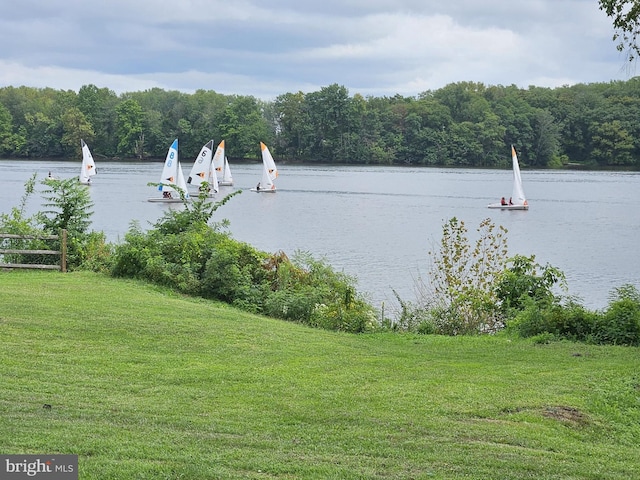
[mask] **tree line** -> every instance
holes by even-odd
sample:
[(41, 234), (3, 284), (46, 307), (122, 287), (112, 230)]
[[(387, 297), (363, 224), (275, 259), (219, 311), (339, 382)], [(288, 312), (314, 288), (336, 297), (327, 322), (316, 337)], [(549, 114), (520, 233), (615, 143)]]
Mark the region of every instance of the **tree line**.
[(173, 138), (180, 138), (180, 154), (185, 158), (195, 157), (203, 144), (211, 139), (224, 140), (228, 157), (232, 159), (259, 159), (259, 142), (265, 142), (282, 162), (481, 167), (506, 167), (510, 165), (509, 144), (515, 145), (523, 167), (558, 168), (569, 165), (597, 168), (640, 168), (640, 76), (628, 80), (548, 88), (531, 86), (525, 89), (514, 86), (490, 86), (474, 82), (459, 82), (414, 96), (366, 97), (359, 94), (351, 95), (346, 87), (334, 84), (309, 93), (286, 93), (269, 102), (250, 96), (224, 95), (211, 90), (201, 90), (191, 93), (154, 89), (117, 95), (110, 89), (87, 84), (76, 91), (11, 86), (0, 88), (0, 158), (80, 158), (80, 138), (86, 141), (97, 158), (163, 158)]

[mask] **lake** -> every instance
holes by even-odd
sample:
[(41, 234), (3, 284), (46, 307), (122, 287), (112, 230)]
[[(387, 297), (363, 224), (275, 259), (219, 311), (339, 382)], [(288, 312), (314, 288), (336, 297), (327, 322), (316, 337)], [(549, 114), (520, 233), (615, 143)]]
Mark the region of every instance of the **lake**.
[[(222, 187), (218, 198), (236, 189), (244, 190), (218, 210), (213, 220), (229, 219), (233, 237), (268, 252), (285, 251), (289, 256), (298, 250), (310, 252), (315, 258), (324, 259), (335, 268), (357, 278), (359, 290), (366, 293), (375, 306), (397, 304), (393, 289), (405, 300), (415, 300), (415, 278), (426, 277), (429, 264), (428, 253), (440, 239), (443, 224), (454, 216), (466, 223), (471, 241), (481, 220), (487, 218), (506, 228), (510, 254), (535, 255), (538, 263), (554, 265), (566, 273), (570, 294), (579, 298), (586, 307), (597, 309), (605, 307), (612, 288), (631, 283), (640, 289), (640, 258), (638, 246), (640, 235), (640, 173), (537, 170), (522, 170), (522, 178), (530, 206), (529, 211), (506, 211), (487, 209), (487, 205), (511, 194), (511, 170), (497, 170), (361, 166), (307, 166), (279, 164), (276, 194), (259, 194), (249, 191), (261, 178), (261, 164), (231, 164), (235, 187)], [(134, 219), (145, 229), (168, 209), (182, 207), (146, 201), (157, 191), (147, 182), (158, 182), (162, 168), (159, 162), (107, 162), (97, 159), (97, 174), (89, 188), (95, 205), (92, 228), (105, 232), (109, 241), (120, 242)], [(18, 204), (24, 192), (24, 184), (34, 172), (42, 181), (50, 170), (59, 178), (78, 176), (81, 162), (0, 160), (0, 212), (5, 213)], [(39, 209), (41, 197), (35, 194), (28, 205), (29, 214)], [(191, 169), (191, 161), (182, 165), (186, 177)]]

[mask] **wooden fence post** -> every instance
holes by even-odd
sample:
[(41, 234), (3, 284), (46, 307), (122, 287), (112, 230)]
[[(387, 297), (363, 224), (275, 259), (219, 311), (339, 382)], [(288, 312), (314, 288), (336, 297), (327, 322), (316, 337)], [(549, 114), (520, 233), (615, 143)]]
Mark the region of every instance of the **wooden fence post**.
[(66, 229), (62, 229), (61, 234), (62, 241), (61, 242), (61, 256), (60, 265), (61, 271), (62, 273), (66, 273), (67, 242), (67, 231)]

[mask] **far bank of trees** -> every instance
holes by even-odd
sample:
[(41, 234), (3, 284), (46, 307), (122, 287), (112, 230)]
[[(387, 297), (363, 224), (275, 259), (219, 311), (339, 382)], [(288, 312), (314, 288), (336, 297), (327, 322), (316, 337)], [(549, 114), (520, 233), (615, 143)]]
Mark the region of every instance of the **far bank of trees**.
[(0, 87), (0, 158), (80, 158), (80, 138), (84, 138), (97, 158), (162, 158), (174, 138), (180, 138), (180, 154), (185, 158), (195, 157), (202, 145), (211, 139), (226, 140), (226, 152), (231, 159), (259, 159), (259, 141), (267, 143), (274, 154), (282, 160), (310, 163), (334, 163), (482, 167), (506, 167), (510, 165), (509, 144), (515, 144), (524, 167), (544, 168), (575, 164), (596, 168), (640, 168), (640, 76), (629, 80), (551, 88), (504, 86), (487, 86), (481, 83), (459, 82), (412, 97), (366, 97), (351, 94), (344, 86), (333, 84), (311, 93), (284, 93), (269, 103), (250, 96), (224, 95), (211, 90), (199, 90), (192, 94), (154, 89), (117, 95), (109, 89), (86, 84), (79, 91), (12, 87)]

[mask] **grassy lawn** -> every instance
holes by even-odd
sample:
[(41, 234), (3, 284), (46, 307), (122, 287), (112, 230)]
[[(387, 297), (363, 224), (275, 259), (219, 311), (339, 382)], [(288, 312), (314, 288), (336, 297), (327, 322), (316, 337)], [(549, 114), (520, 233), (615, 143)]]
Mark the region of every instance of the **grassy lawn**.
[(391, 334), (349, 335), (318, 330), (244, 313), (219, 303), (183, 297), (155, 287), (84, 272), (68, 273), (25, 271), (0, 273), (0, 453), (78, 454), (80, 479), (423, 479), (623, 479), (640, 478), (640, 349), (563, 343), (541, 345), (500, 336), (456, 338)]

